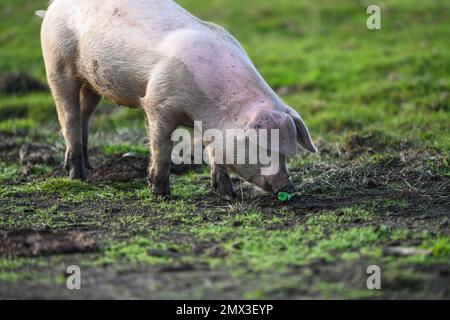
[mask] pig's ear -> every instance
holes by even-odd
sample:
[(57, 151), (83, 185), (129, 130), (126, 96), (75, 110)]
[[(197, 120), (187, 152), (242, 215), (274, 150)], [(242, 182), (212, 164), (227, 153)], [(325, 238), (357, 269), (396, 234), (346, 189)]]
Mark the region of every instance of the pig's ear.
[(298, 143), (308, 150), (313, 153), (317, 153), (317, 149), (312, 141), (310, 133), (306, 125), (299, 114), (293, 109), (287, 106), (287, 114), (289, 114), (293, 119), (294, 120), (297, 132), (297, 139)]
[[(270, 143), (271, 129), (279, 129), (279, 148), (275, 148), (271, 142), (268, 147), (272, 151), (278, 152), (287, 156), (292, 156), (297, 153), (296, 132), (296, 127), (293, 118), (288, 115), (288, 114), (270, 109), (262, 109), (255, 114), (251, 115), (247, 122), (246, 129), (268, 129), (267, 136)], [(268, 146), (261, 143), (261, 141), (258, 141), (259, 145)]]

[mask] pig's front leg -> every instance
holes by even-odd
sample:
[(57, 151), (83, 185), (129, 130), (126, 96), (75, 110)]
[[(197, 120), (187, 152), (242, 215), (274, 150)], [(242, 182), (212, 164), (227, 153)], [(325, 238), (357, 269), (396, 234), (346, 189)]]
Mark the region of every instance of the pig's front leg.
[(155, 133), (157, 134), (150, 134), (151, 154), (151, 160), (149, 168), (149, 174), (148, 178), (149, 184), (155, 196), (161, 196), (166, 197), (170, 195), (170, 178), (169, 180), (171, 157), (172, 143), (169, 136), (169, 140), (163, 138), (161, 134)]
[(215, 164), (211, 164), (211, 169), (212, 185), (213, 191), (219, 195), (223, 199), (227, 201), (231, 201), (236, 198), (236, 194), (233, 187), (231, 179), (226, 168), (222, 165)]
[(173, 146), (171, 139), (171, 135), (177, 126), (169, 125), (170, 121), (161, 117), (162, 116), (151, 112), (147, 112), (149, 135), (151, 150), (151, 160), (149, 168), (149, 177), (148, 175), (149, 184), (155, 196), (159, 196), (166, 197), (170, 196), (170, 179), (169, 179), (171, 160), (171, 154)]

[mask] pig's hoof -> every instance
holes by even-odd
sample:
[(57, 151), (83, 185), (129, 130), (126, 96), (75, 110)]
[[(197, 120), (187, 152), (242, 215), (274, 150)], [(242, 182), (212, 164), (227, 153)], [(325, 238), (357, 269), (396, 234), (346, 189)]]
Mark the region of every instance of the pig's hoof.
[(236, 199), (236, 195), (234, 194), (230, 195), (226, 194), (222, 194), (224, 195), (220, 195), (221, 199), (225, 200), (223, 201), (231, 202), (235, 200)]
[(214, 188), (214, 193), (216, 194), (223, 200), (230, 202), (235, 200), (237, 196), (231, 184), (227, 184), (229, 185), (219, 185)]
[(69, 171), (69, 176), (70, 180), (82, 180), (82, 181), (86, 180), (87, 176), (84, 169), (82, 170), (78, 170), (75, 168), (71, 168)]
[(69, 179), (72, 180), (86, 180), (87, 176), (87, 171), (84, 165), (84, 160), (82, 156), (77, 156), (79, 157), (72, 157), (66, 161), (65, 166), (64, 166), (67, 171), (69, 175)]
[(154, 184), (150, 184), (150, 186), (152, 190), (153, 195), (157, 198), (162, 199), (170, 199), (171, 194), (170, 189), (170, 185), (168, 184), (164, 186), (162, 186)]
[(167, 201), (172, 200), (172, 196), (169, 194), (154, 194), (154, 197), (158, 200), (163, 201)]
[(90, 164), (89, 160), (87, 159), (85, 159), (85, 168), (89, 170), (92, 170), (93, 168)]
[(168, 189), (158, 189), (153, 187), (152, 190), (152, 192), (155, 198), (159, 200), (169, 200), (171, 199), (170, 188)]

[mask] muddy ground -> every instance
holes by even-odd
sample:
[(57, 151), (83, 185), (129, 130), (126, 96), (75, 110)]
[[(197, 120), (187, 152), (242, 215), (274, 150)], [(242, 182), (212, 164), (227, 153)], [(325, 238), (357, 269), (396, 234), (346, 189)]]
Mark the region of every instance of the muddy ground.
[[(152, 198), (147, 189), (145, 177), (148, 160), (145, 156), (110, 156), (95, 151), (92, 158), (95, 167), (87, 183), (69, 182), (61, 168), (61, 152), (50, 146), (23, 143), (16, 135), (3, 134), (0, 146), (2, 163), (15, 163), (22, 158), (14, 179), (4, 178), (1, 191), (0, 226), (1, 283), (0, 298), (126, 298), (150, 299), (199, 298), (278, 298), (282, 299), (325, 298), (449, 298), (450, 182), (448, 175), (441, 175), (431, 168), (440, 164), (443, 159), (439, 154), (419, 154), (405, 147), (399, 155), (383, 157), (379, 162), (361, 161), (360, 157), (369, 155), (375, 151), (364, 146), (364, 140), (371, 137), (351, 137), (342, 149), (321, 145), (322, 155), (311, 159), (302, 166), (291, 165), (298, 190), (297, 197), (286, 205), (235, 178), (239, 200), (234, 203), (223, 202), (210, 193), (207, 167), (178, 167), (173, 170), (173, 199), (162, 202)], [(66, 268), (70, 265), (79, 265), (82, 271), (82, 290), (71, 291), (66, 288)], [(367, 266), (380, 265), (382, 272), (382, 290), (372, 292), (366, 288)], [(424, 168), (423, 161), (433, 161), (428, 171)]]

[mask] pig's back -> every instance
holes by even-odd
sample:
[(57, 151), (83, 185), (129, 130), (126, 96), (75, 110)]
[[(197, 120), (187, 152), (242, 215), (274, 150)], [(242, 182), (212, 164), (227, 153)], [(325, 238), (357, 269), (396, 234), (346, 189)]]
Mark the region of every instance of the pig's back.
[(171, 0), (135, 0), (131, 1), (127, 0), (52, 0), (46, 16), (51, 15), (59, 16), (61, 23), (67, 22), (67, 27), (71, 29), (78, 35), (88, 32), (92, 32), (96, 30), (104, 32), (104, 36), (113, 33), (114, 39), (126, 36), (133, 36), (144, 35), (148, 38), (155, 38), (155, 40), (174, 30), (188, 27), (192, 27), (196, 24), (201, 24), (201, 21), (177, 4)]
[(164, 0), (136, 0), (132, 1), (122, 0), (54, 0), (49, 7), (45, 17), (42, 29), (43, 44), (53, 48), (57, 47), (62, 59), (75, 64), (80, 77), (86, 80), (100, 94), (120, 104), (134, 106), (139, 103), (138, 98), (144, 96), (147, 81), (152, 69), (162, 57), (157, 49), (159, 44), (169, 35), (179, 29), (192, 28), (201, 28), (202, 22), (172, 1)]
[[(183, 62), (193, 74), (202, 91), (212, 99), (219, 102), (247, 99), (252, 99), (255, 94), (264, 99), (259, 89), (264, 87), (264, 83), (238, 42), (223, 29), (215, 25), (203, 22), (171, 0), (54, 0), (44, 20), (54, 20), (48, 29), (49, 32), (61, 32), (61, 37), (73, 37), (75, 41), (62, 40), (75, 46), (77, 69), (82, 77), (100, 94), (121, 105), (138, 106), (141, 97), (145, 96), (148, 80), (157, 64), (169, 55)], [(50, 28), (55, 25), (65, 25), (60, 31)], [(247, 97), (235, 96), (238, 91), (251, 96)], [(241, 90), (243, 86), (247, 88), (246, 93)]]

